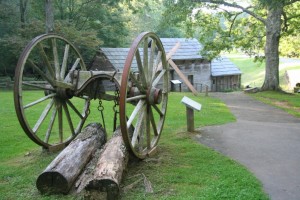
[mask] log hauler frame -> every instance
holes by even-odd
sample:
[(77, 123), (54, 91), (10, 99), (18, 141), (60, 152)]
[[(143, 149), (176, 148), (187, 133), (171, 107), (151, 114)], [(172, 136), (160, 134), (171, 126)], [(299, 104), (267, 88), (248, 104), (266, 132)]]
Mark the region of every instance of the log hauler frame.
[[(123, 73), (112, 71), (88, 71), (81, 55), (74, 45), (69, 41), (61, 36), (54, 34), (44, 34), (33, 39), (24, 49), (18, 61), (15, 73), (14, 98), (15, 108), (18, 119), (24, 131), (31, 140), (48, 150), (62, 149), (72, 141), (81, 130), (90, 112), (90, 101), (94, 99), (112, 101), (118, 101), (119, 109), (119, 117), (123, 140), (130, 152), (137, 157), (142, 159), (154, 153), (163, 128), (166, 113), (168, 97), (168, 66), (164, 49), (160, 40), (153, 32), (143, 32), (135, 39), (128, 54), (124, 68)], [(116, 95), (120, 91), (120, 96)]]

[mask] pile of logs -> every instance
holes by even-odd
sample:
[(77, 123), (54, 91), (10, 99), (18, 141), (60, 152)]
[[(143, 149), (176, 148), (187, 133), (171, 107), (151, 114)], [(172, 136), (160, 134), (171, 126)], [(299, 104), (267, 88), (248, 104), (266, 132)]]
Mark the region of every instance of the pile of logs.
[(92, 123), (85, 127), (81, 133), (57, 156), (39, 176), (36, 182), (36, 185), (39, 191), (43, 194), (49, 194), (58, 193), (67, 194), (70, 190), (74, 190), (79, 193), (83, 190), (86, 191), (99, 191), (103, 192), (107, 195), (107, 199), (117, 199), (119, 194), (119, 188), (123, 173), (127, 165), (129, 156), (121, 135), (120, 129), (117, 129), (114, 133), (112, 138), (107, 142), (107, 136), (105, 131), (100, 124)]

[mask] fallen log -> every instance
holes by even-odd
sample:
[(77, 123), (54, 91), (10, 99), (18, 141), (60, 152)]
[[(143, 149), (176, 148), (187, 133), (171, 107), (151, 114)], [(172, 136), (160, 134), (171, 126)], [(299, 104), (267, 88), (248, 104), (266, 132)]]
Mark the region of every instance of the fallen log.
[(105, 131), (100, 124), (93, 123), (86, 126), (80, 134), (58, 155), (39, 176), (36, 182), (36, 186), (41, 193), (46, 193), (50, 194), (55, 193), (60, 193), (67, 194), (74, 182), (78, 176), (82, 171), (90, 160), (95, 152), (99, 149), (105, 144), (107, 136)]
[(90, 180), (86, 183), (85, 190), (90, 192), (97, 191), (106, 192), (107, 199), (118, 199), (120, 188), (119, 188), (122, 178), (123, 173), (127, 165), (129, 156), (128, 152), (123, 141), (120, 129), (117, 129), (114, 134), (112, 138), (107, 142), (103, 148), (96, 165)]

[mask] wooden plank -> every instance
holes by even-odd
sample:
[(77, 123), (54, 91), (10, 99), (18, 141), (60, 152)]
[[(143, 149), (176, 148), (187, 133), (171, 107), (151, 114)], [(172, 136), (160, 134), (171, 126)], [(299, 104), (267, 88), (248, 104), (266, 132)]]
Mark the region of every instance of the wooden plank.
[(168, 61), (169, 63), (176, 72), (187, 86), (192, 92), (194, 95), (198, 95), (198, 92), (197, 91), (189, 81), (185, 75), (184, 75), (173, 61), (174, 60), (170, 59)]
[[(177, 42), (175, 46), (170, 50), (166, 56), (166, 58), (167, 62), (170, 58), (171, 60), (172, 55), (174, 55), (174, 54), (180, 46), (181, 45), (180, 42)], [(162, 62), (160, 62), (158, 66), (156, 71), (161, 71), (162, 69)]]
[[(177, 42), (176, 44), (170, 51), (166, 56), (167, 61), (168, 61), (171, 66), (181, 78), (183, 81), (192, 92), (194, 95), (198, 95), (198, 93), (197, 91), (189, 81), (185, 75), (184, 75), (173, 61), (171, 58), (178, 49), (180, 46), (181, 45), (180, 42)], [(162, 67), (162, 66), (161, 62), (158, 68), (160, 71)]]

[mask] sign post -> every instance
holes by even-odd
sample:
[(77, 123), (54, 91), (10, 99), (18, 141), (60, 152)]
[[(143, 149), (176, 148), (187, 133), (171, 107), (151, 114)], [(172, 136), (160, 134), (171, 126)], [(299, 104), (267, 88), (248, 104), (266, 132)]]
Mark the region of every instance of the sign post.
[(196, 131), (195, 130), (194, 125), (194, 110), (199, 111), (200, 111), (202, 106), (197, 102), (185, 96), (184, 96), (182, 100), (181, 101), (186, 107), (187, 123), (187, 131), (192, 132)]

